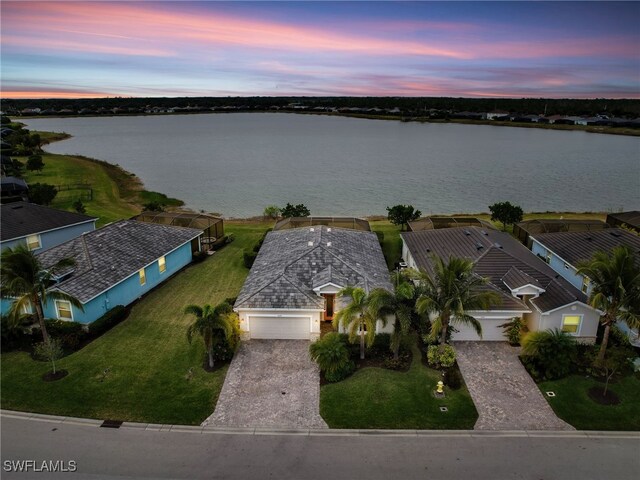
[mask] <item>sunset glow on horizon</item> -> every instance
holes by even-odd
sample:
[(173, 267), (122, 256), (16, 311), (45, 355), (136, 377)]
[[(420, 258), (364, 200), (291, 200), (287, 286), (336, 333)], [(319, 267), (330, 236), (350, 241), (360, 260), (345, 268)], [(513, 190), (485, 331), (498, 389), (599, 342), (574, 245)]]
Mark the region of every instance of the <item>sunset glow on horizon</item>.
[(84, 98), (114, 96), (441, 96), (470, 97), (640, 98), (640, 4), (633, 2), (307, 2), (1, 2), (2, 21), (2, 98)]

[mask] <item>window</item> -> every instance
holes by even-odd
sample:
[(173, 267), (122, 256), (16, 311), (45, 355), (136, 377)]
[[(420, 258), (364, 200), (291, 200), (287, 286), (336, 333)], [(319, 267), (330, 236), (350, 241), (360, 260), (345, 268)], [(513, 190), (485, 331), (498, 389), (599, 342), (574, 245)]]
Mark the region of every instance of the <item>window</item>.
[(41, 244), (40, 235), (36, 234), (35, 235), (31, 235), (26, 238), (26, 240), (27, 246), (29, 250), (34, 250), (39, 249), (41, 248)]
[(28, 301), (21, 305), (20, 312), (23, 314), (31, 314), (33, 313), (33, 309), (32, 304), (30, 301)]
[(579, 333), (582, 317), (582, 315), (563, 315), (562, 322), (562, 331), (566, 333), (577, 335)]
[(166, 261), (164, 256), (163, 256), (158, 259), (159, 270), (161, 274), (162, 273), (166, 271)]
[(139, 271), (139, 277), (140, 285), (145, 285), (146, 281), (146, 277), (144, 268)]
[(68, 321), (73, 321), (72, 308), (70, 302), (62, 300), (56, 300), (55, 302), (57, 313), (58, 319)]
[(583, 277), (583, 281), (581, 290), (582, 290), (583, 293), (587, 294), (589, 289), (590, 283), (590, 279), (587, 277)]

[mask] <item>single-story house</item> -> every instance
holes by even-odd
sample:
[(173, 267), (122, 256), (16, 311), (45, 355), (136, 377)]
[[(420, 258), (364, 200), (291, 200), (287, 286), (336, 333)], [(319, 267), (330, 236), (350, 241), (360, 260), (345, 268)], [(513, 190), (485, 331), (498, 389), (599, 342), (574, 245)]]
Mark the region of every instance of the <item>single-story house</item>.
[[(330, 322), (345, 300), (335, 295), (346, 286), (362, 287), (367, 293), (376, 288), (393, 289), (389, 276), (389, 272), (376, 233), (366, 231), (316, 225), (306, 227), (273, 231), (267, 235), (234, 306), (239, 315), (243, 337), (247, 339), (315, 339), (320, 336), (321, 322)], [(385, 328), (379, 320), (377, 327), (377, 332), (392, 332), (393, 322), (388, 322)]]
[[(482, 340), (495, 341), (505, 341), (504, 331), (500, 326), (515, 317), (522, 317), (530, 331), (553, 329), (559, 329), (575, 336), (584, 343), (595, 342), (600, 312), (587, 305), (587, 296), (555, 272), (545, 263), (514, 238), (503, 232), (482, 229), (477, 227), (454, 228), (402, 233), (403, 248), (402, 257), (409, 267), (433, 273), (433, 254), (448, 260), (450, 256), (471, 259), (474, 263), (474, 273), (489, 280), (485, 288), (496, 292), (502, 301), (486, 311), (469, 312), (482, 324)], [(452, 340), (481, 340), (471, 327), (456, 325), (457, 330), (452, 336)]]
[(27, 184), (23, 179), (11, 176), (6, 176), (1, 178), (0, 179), (0, 196), (3, 200), (3, 202), (9, 202), (15, 200), (21, 200), (26, 201), (28, 198), (28, 193), (29, 189)]
[[(51, 267), (63, 258), (74, 258), (75, 265), (57, 273), (57, 283), (49, 287), (73, 296), (79, 300), (85, 310), (80, 310), (66, 301), (57, 300), (48, 301), (44, 309), (44, 317), (89, 324), (117, 305), (128, 305), (169, 278), (191, 262), (193, 253), (200, 250), (200, 238), (203, 230), (138, 222), (130, 220), (121, 220), (96, 230), (88, 232), (37, 255), (44, 267)], [(10, 299), (2, 299), (3, 313), (10, 307)]]
[(531, 236), (531, 249), (533, 253), (543, 259), (555, 271), (573, 285), (587, 295), (591, 293), (590, 279), (577, 273), (579, 262), (591, 259), (597, 251), (611, 252), (617, 246), (625, 245), (631, 248), (638, 256), (640, 262), (640, 237), (623, 229), (617, 228), (608, 228), (600, 231), (541, 233)]
[(25, 244), (30, 250), (39, 252), (46, 250), (94, 229), (97, 218), (73, 212), (59, 210), (26, 202), (15, 202), (1, 205), (0, 210), (0, 249), (15, 247), (20, 244)]

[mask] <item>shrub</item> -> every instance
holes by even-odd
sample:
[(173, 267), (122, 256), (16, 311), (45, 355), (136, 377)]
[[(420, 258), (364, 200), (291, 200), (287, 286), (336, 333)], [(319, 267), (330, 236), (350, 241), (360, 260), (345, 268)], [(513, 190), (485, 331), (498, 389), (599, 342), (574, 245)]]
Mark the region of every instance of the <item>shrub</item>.
[(220, 309), (220, 313), (226, 313), (233, 315), (232, 326), (232, 332), (228, 339), (221, 330), (215, 330), (213, 342), (213, 352), (214, 362), (226, 362), (232, 360), (233, 357), (240, 343), (240, 334), (239, 319), (236, 313), (232, 313), (232, 304), (228, 304), (226, 301), (216, 307)]
[(457, 366), (452, 366), (445, 371), (444, 383), (450, 388), (454, 390), (458, 390), (462, 386), (463, 382), (462, 376), (460, 371)]
[(47, 319), (45, 322), (45, 326), (50, 336), (58, 338), (62, 347), (66, 350), (76, 350), (81, 343), (86, 339), (88, 335), (85, 326), (79, 323), (52, 319)]
[(32, 324), (35, 320), (30, 317), (26, 319), (22, 320), (17, 323), (13, 321), (8, 315), (2, 315), (0, 318), (0, 332), (1, 346), (4, 351), (26, 345), (31, 340), (27, 329), (28, 325)]
[(507, 338), (509, 343), (513, 346), (520, 345), (522, 335), (528, 331), (523, 319), (520, 317), (515, 317), (507, 322), (498, 326), (502, 328)]
[(243, 253), (243, 258), (244, 266), (249, 269), (251, 268), (257, 256), (257, 252), (244, 250)]
[(226, 235), (223, 237), (224, 241), (224, 244), (228, 244), (234, 241), (235, 239), (235, 237), (233, 233)]
[(83, 203), (79, 198), (78, 200), (74, 201), (72, 205), (74, 209), (77, 213), (84, 214), (86, 213), (86, 209)]
[(195, 263), (200, 263), (202, 262), (208, 257), (207, 252), (201, 251), (197, 251), (193, 253), (192, 257), (192, 261)]
[(89, 325), (89, 333), (92, 337), (96, 337), (104, 333), (125, 319), (128, 314), (127, 309), (121, 305), (117, 305), (102, 316)]
[(523, 363), (536, 371), (540, 378), (549, 380), (561, 378), (567, 376), (575, 364), (577, 353), (576, 342), (573, 337), (557, 329), (552, 331), (551, 330), (531, 332), (522, 338), (522, 350), (523, 354), (526, 358)]
[(57, 189), (52, 185), (42, 183), (35, 183), (29, 186), (29, 197), (32, 202), (39, 205), (49, 205), (53, 200), (57, 194)]
[(408, 367), (411, 360), (411, 353), (405, 350), (400, 353), (397, 359), (394, 358), (393, 355), (387, 355), (384, 360), (384, 367), (388, 369), (395, 370), (400, 370), (404, 369)]
[(310, 345), (309, 352), (312, 359), (316, 362), (328, 382), (336, 382), (341, 380), (347, 376), (356, 367), (350, 359), (348, 348), (339, 334), (335, 332), (332, 332), (327, 334), (320, 339)]
[(451, 345), (446, 344), (442, 345), (432, 345), (427, 348), (427, 359), (429, 364), (437, 368), (448, 368), (454, 365), (456, 356), (454, 348)]

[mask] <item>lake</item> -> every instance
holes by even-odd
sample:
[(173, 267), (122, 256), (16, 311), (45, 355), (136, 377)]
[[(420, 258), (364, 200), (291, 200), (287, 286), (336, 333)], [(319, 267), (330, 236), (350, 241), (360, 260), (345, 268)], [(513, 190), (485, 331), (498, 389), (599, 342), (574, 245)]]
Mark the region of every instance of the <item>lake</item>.
[(640, 138), (569, 131), (473, 125), (418, 123), (279, 113), (235, 113), (187, 115), (32, 119), (24, 121), (30, 129), (71, 133), (73, 138), (46, 146), (53, 153), (85, 155), (117, 164), (139, 176), (147, 188), (181, 199), (191, 208), (236, 217), (258, 216), (268, 204), (305, 203), (313, 215), (360, 216), (386, 213), (385, 207), (402, 203), (417, 206), (424, 214), (489, 211), (486, 206), (505, 199), (522, 206), (525, 211), (598, 211), (640, 208)]

